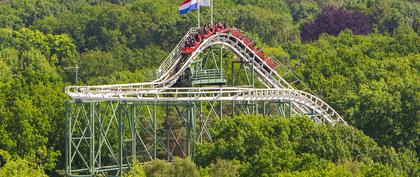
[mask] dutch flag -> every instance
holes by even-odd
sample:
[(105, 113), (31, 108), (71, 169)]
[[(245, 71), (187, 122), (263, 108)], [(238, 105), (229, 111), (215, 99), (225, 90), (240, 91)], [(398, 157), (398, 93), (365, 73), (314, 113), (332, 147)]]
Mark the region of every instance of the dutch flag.
[(179, 13), (181, 14), (185, 14), (190, 11), (198, 9), (198, 5), (197, 0), (185, 0), (179, 7)]

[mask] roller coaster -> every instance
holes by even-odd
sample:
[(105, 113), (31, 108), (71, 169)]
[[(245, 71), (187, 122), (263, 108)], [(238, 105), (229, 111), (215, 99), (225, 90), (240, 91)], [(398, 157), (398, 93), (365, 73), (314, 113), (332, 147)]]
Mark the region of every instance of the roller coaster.
[[(330, 106), (321, 99), (310, 93), (296, 89), (277, 72), (277, 62), (267, 56), (255, 46), (255, 42), (246, 37), (245, 33), (239, 29), (219, 23), (190, 29), (156, 71), (156, 78), (153, 82), (126, 84), (93, 86), (67, 86), (64, 91), (72, 98), (66, 105), (66, 175), (71, 176), (94, 176), (100, 174), (104, 175), (119, 176), (123, 170), (131, 168), (134, 161), (146, 163), (157, 158), (171, 161), (174, 156), (193, 156), (196, 143), (212, 142), (212, 136), (209, 129), (216, 120), (241, 114), (252, 114), (270, 117), (289, 117), (296, 114), (307, 115), (317, 123), (334, 125), (338, 123), (346, 124), (342, 117)], [(228, 69), (228, 54), (232, 54), (234, 59)], [(225, 76), (231, 68), (230, 79)], [(234, 75), (237, 70), (243, 71), (242, 74)], [(241, 77), (246, 79), (239, 81)]]

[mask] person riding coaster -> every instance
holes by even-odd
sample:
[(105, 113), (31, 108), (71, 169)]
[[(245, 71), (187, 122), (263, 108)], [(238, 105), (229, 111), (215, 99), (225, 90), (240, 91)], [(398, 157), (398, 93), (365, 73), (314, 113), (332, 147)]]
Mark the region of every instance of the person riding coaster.
[(209, 27), (208, 31), (207, 32), (204, 36), (205, 40), (206, 39), (212, 36), (216, 31), (217, 30), (213, 27)]
[[(213, 35), (218, 32), (223, 33), (231, 33), (232, 35), (240, 40), (253, 51), (257, 54), (257, 56), (263, 61), (258, 61), (259, 63), (264, 62), (269, 66), (272, 68), (276, 68), (278, 64), (275, 64), (271, 58), (267, 58), (264, 53), (264, 52), (259, 49), (255, 48), (255, 42), (245, 37), (239, 30), (232, 28), (228, 28), (227, 25), (223, 24), (219, 22), (215, 25), (207, 25), (203, 26), (198, 30), (198, 34), (196, 34), (193, 36), (188, 37), (184, 47), (181, 52), (184, 54), (190, 54), (193, 52), (200, 46), (204, 39), (207, 39)], [(270, 70), (270, 67), (266, 69)]]

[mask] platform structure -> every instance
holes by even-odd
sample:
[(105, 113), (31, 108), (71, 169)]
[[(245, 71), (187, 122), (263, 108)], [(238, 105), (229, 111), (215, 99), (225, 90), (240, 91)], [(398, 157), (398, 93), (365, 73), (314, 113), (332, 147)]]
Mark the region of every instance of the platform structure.
[(199, 28), (192, 28), (184, 37), (158, 69), (156, 73), (157, 79), (153, 82), (113, 85), (91, 86), (72, 86), (66, 87), (66, 92), (71, 98), (66, 104), (66, 142), (65, 159), (67, 176), (94, 176), (98, 175), (113, 176), (120, 176), (123, 171), (130, 169), (135, 162), (144, 163), (154, 159), (162, 159), (170, 161), (176, 156), (181, 157), (194, 156), (195, 148), (198, 143), (211, 143), (213, 139), (211, 132), (211, 128), (216, 121), (244, 114), (276, 118), (297, 115), (307, 115), (316, 122), (326, 124), (346, 123), (337, 112), (321, 99), (310, 93), (296, 89), (284, 79), (261, 53), (251, 46), (248, 39), (238, 34), (240, 30), (233, 28), (221, 30), (208, 35), (189, 53), (184, 53), (186, 42), (191, 35), (198, 35)]

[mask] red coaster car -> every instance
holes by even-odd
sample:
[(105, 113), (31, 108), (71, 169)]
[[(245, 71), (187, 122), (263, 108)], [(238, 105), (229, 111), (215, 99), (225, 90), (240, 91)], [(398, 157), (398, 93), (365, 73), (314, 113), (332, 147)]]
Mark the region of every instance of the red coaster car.
[(215, 27), (214, 27), (210, 28), (210, 29), (208, 33), (204, 35), (205, 40), (206, 39), (210, 37), (214, 34), (215, 34), (216, 31)]
[(258, 50), (259, 51), (256, 51), (257, 56), (258, 56), (264, 61), (267, 59), (262, 51)]
[(197, 35), (196, 37), (196, 41), (194, 42), (194, 46), (192, 47), (184, 47), (181, 51), (181, 53), (186, 54), (190, 54), (196, 50), (200, 45), (202, 42), (202, 37), (201, 35)]
[(224, 30), (225, 29), (224, 25), (218, 24), (220, 25), (216, 25), (216, 26), (215, 29), (216, 27), (216, 32), (220, 32)]
[(266, 61), (267, 66), (268, 65), (273, 69), (275, 69), (277, 66), (277, 64), (273, 62), (274, 61), (270, 58), (269, 57)]
[(253, 41), (249, 40), (248, 38), (244, 38), (242, 41), (246, 44), (244, 45), (247, 45), (250, 49), (255, 51), (255, 48), (253, 44)]
[(190, 47), (184, 47), (181, 52), (183, 54), (189, 54), (195, 51), (196, 48)]
[(238, 31), (232, 31), (232, 33), (231, 34), (235, 37), (241, 40), (244, 38), (242, 34)]
[(228, 28), (226, 29), (218, 32), (223, 33), (229, 33), (233, 32), (233, 29), (232, 28)]

